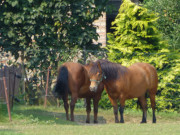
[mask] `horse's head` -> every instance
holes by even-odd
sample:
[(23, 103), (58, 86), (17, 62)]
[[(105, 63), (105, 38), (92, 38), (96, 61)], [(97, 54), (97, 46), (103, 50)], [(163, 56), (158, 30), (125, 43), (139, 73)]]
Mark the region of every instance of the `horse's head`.
[(90, 84), (90, 91), (95, 91), (96, 92), (98, 88), (99, 85), (105, 77), (102, 70), (100, 63), (101, 62), (94, 62), (96, 63), (92, 63), (88, 66), (90, 66), (89, 69)]

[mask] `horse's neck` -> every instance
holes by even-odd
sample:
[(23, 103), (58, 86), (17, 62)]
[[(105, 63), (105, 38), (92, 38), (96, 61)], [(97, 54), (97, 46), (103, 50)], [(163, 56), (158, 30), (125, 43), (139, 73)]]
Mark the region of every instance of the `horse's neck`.
[[(112, 89), (118, 85), (122, 88), (124, 88), (126, 86), (130, 79), (130, 72), (131, 72), (128, 67), (121, 66), (118, 72), (117, 71), (118, 77), (117, 78), (111, 79), (108, 80), (108, 79), (103, 80), (103, 83), (107, 88)], [(122, 71), (120, 73), (120, 70), (124, 70)]]
[(88, 73), (89, 68), (87, 66), (83, 65), (84, 72), (85, 80), (84, 79), (85, 85), (88, 84), (90, 79)]

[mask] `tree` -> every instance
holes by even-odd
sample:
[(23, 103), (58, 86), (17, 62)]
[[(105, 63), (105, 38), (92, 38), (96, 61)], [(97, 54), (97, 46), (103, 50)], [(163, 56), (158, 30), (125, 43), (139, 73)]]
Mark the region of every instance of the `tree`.
[(144, 6), (150, 10), (155, 12), (158, 13), (159, 20), (158, 18), (157, 23), (158, 23), (157, 27), (163, 34), (163, 38), (166, 39), (168, 39), (169, 43), (169, 48), (175, 51), (178, 49), (180, 49), (180, 29), (180, 14), (179, 9), (180, 11), (180, 5), (179, 0), (145, 0), (143, 4), (143, 6)]
[[(168, 50), (166, 49), (162, 50), (162, 48), (166, 48), (166, 44), (165, 43), (161, 41), (161, 36), (158, 31), (156, 27), (156, 20), (158, 19), (155, 14), (151, 13), (148, 12), (147, 9), (136, 5), (128, 0), (125, 0), (121, 6), (119, 10), (119, 14), (117, 16), (115, 20), (112, 24), (113, 25), (112, 29), (116, 30), (115, 31), (114, 33), (108, 33), (108, 38), (109, 38), (108, 42), (109, 44), (107, 47), (109, 51), (109, 58), (111, 61), (115, 61), (121, 63), (127, 63), (127, 65), (131, 64), (137, 61), (139, 61), (139, 59), (146, 60), (150, 61), (151, 63), (153, 62), (160, 65), (159, 60), (163, 61), (164, 56), (156, 58), (157, 53), (168, 52)], [(133, 62), (128, 60), (133, 57)], [(151, 53), (151, 57), (149, 57), (149, 53)], [(124, 59), (122, 58), (127, 57)]]
[[(11, 52), (11, 53), (17, 60), (20, 56), (27, 70), (32, 70), (38, 74), (37, 76), (40, 76), (46, 74), (38, 71), (47, 70), (48, 66), (52, 65), (52, 71), (57, 71), (58, 62), (65, 58), (72, 57), (78, 49), (80, 49), (85, 45), (87, 49), (95, 47), (92, 45), (92, 39), (97, 40), (98, 36), (96, 32), (96, 27), (92, 23), (102, 15), (102, 12), (106, 10), (106, 4), (107, 0), (100, 0), (96, 1), (92, 0), (54, 0), (50, 1), (44, 0), (4, 0), (0, 2), (0, 48), (7, 52)], [(97, 48), (99, 46), (95, 46)]]
[[(133, 3), (129, 0), (124, 0), (120, 8), (117, 16), (112, 24), (113, 25), (112, 29), (115, 29), (114, 33), (108, 33), (108, 41), (109, 45), (107, 47), (108, 52), (109, 50), (108, 56), (109, 60), (115, 62), (120, 63), (125, 66), (128, 66), (136, 62), (144, 62), (149, 63), (155, 66), (158, 71), (159, 79), (158, 97), (156, 98), (161, 100), (157, 106), (160, 110), (171, 109), (178, 110), (179, 106), (175, 103), (171, 102), (166, 103), (165, 99), (170, 100), (179, 99), (176, 93), (180, 93), (180, 86), (178, 78), (180, 74), (179, 59), (177, 59), (178, 55), (172, 54), (169, 53), (168, 47), (167, 43), (163, 41), (159, 32), (156, 26), (157, 24), (157, 17), (155, 13), (150, 12), (145, 8), (137, 5)], [(129, 102), (130, 107), (132, 103)]]
[[(18, 58), (19, 56), (19, 51), (23, 54), (25, 58), (32, 59), (38, 58), (46, 60), (48, 56), (52, 58), (54, 54), (54, 52), (51, 53), (51, 50), (56, 49), (64, 49), (71, 48), (77, 46), (79, 49), (86, 45), (86, 48), (92, 48), (92, 41), (93, 39), (97, 40), (98, 36), (96, 29), (93, 25), (94, 20), (98, 19), (106, 8), (105, 7), (107, 0), (93, 1), (95, 0), (81, 0), (77, 1), (73, 0), (65, 0), (61, 1), (57, 0), (50, 1), (42, 0), (30, 0), (26, 1), (20, 0), (6, 0), (1, 2), (0, 6), (1, 10), (0, 13), (0, 45), (5, 51), (9, 51)], [(33, 54), (36, 57), (32, 57)], [(39, 60), (36, 61), (39, 63)]]

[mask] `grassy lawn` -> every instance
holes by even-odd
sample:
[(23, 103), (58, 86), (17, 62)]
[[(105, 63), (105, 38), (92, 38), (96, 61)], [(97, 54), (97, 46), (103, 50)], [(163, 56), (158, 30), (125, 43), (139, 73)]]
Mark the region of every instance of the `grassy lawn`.
[(85, 108), (75, 108), (75, 122), (66, 121), (65, 117), (64, 108), (48, 107), (45, 109), (41, 106), (15, 106), (12, 116), (13, 121), (8, 123), (8, 117), (3, 117), (5, 116), (0, 115), (0, 135), (40, 135), (66, 135), (64, 134), (71, 135), (118, 135), (123, 134), (121, 135), (140, 134), (168, 134), (166, 135), (172, 134), (172, 135), (180, 133), (180, 114), (176, 113), (163, 113), (161, 112), (157, 113), (157, 124), (152, 124), (151, 118), (151, 112), (148, 113), (148, 120), (147, 124), (140, 124), (142, 112), (137, 110), (136, 111), (130, 110), (125, 110), (125, 124), (115, 124), (114, 121), (113, 110), (105, 110), (99, 109), (99, 114), (98, 116), (99, 124), (93, 124), (93, 113), (91, 113), (91, 124), (86, 124), (85, 121), (86, 117), (86, 113)]

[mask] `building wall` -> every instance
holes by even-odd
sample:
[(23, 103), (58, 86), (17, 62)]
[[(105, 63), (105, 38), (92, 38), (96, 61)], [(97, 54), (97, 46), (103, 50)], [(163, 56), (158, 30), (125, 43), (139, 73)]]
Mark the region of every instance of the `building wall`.
[(102, 16), (97, 20), (94, 22), (94, 24), (97, 28), (97, 32), (99, 35), (98, 41), (93, 41), (93, 43), (98, 44), (96, 43), (100, 43), (103, 45), (101, 46), (106, 46), (106, 13), (103, 13), (103, 16)]
[(108, 4), (109, 5), (113, 5), (113, 6), (115, 10), (111, 13), (103, 13), (103, 16), (99, 18), (99, 19), (94, 22), (94, 25), (97, 26), (97, 33), (99, 34), (99, 38), (98, 41), (93, 41), (94, 44), (100, 43), (103, 45), (101, 46), (106, 46), (107, 40), (107, 33), (109, 32), (111, 23), (114, 19), (116, 16), (118, 12), (119, 6), (120, 8), (121, 0), (110, 0)]
[[(93, 41), (94, 44), (100, 43), (103, 45), (101, 46), (106, 46), (107, 40), (107, 33), (109, 32), (113, 32), (112, 28), (111, 30), (111, 26), (112, 20), (113, 22), (118, 13), (118, 11), (122, 2), (122, 0), (109, 0), (108, 5), (112, 5), (113, 9), (114, 8), (113, 12), (109, 13), (103, 13), (103, 16), (99, 18), (99, 19), (94, 22), (94, 25), (97, 26), (97, 32), (99, 35), (98, 41)], [(137, 4), (141, 1), (141, 2), (144, 0), (130, 0), (133, 2)]]

